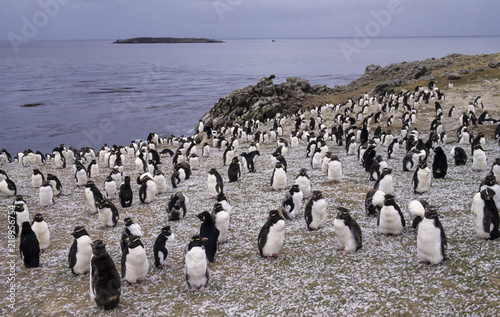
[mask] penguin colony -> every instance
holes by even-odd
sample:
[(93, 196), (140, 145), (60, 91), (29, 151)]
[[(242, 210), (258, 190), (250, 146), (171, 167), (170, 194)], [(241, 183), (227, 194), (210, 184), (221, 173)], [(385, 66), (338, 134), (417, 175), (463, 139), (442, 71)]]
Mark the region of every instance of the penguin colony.
[[(61, 176), (60, 186), (49, 184), (53, 189), (52, 197), (30, 201), (31, 219), (39, 211), (52, 230), (61, 225), (50, 219), (52, 204), (64, 204), (64, 195), (72, 194), (81, 208), (74, 208), (75, 218), (64, 220), (75, 240), (59, 236), (58, 240), (67, 240), (69, 266), (68, 270), (76, 275), (90, 272), (90, 293), (99, 308), (114, 309), (126, 280), (133, 286), (168, 268), (169, 257), (180, 255), (185, 248), (184, 273), (189, 291), (209, 289), (211, 263), (221, 261), (232, 252), (224, 246), (239, 239), (239, 232), (232, 229), (231, 214), (256, 212), (245, 207), (244, 187), (257, 186), (264, 196), (272, 196), (266, 210), (257, 210), (262, 217), (261, 222), (255, 224), (253, 246), (255, 253), (272, 260), (282, 254), (293, 256), (294, 249), (287, 249), (286, 226), (301, 223), (302, 230), (323, 232), (344, 254), (370, 248), (362, 237), (368, 234), (355, 220), (367, 216), (362, 204), (343, 203), (350, 193), (342, 186), (343, 193), (331, 194), (343, 182), (358, 178), (367, 189), (362, 198), (375, 186), (377, 179), (387, 193), (378, 187), (370, 203), (374, 205), (372, 223), (380, 234), (394, 235), (407, 234), (415, 235), (415, 258), (430, 265), (441, 264), (447, 258), (446, 222), (438, 219), (447, 210), (431, 194), (438, 189), (436, 174), (446, 180), (443, 162), (431, 163), (433, 158), (443, 157), (441, 148), (448, 149), (449, 164), (468, 167), (458, 163), (455, 154), (458, 148), (467, 148), (463, 134), (471, 135), (472, 123), (458, 127), (456, 146), (451, 153), (446, 143), (441, 143), (436, 131), (419, 131), (413, 128), (411, 116), (401, 123), (402, 129), (395, 131), (396, 120), (411, 112), (415, 116), (425, 103), (440, 100), (435, 90), (419, 87), (413, 92), (402, 95), (366, 96), (338, 105), (328, 105), (290, 116), (279, 115), (268, 122), (247, 122), (217, 131), (210, 131), (213, 143), (194, 144), (194, 138), (159, 138), (154, 133), (145, 141), (134, 142), (127, 146), (105, 146), (99, 151), (58, 147), (43, 160), (34, 159), (30, 151), (23, 152), (2, 164), (2, 175), (6, 175), (0, 182), (2, 198), (6, 200), (17, 194), (33, 197), (48, 182), (37, 175), (41, 173)], [(498, 212), (496, 201), (500, 197), (495, 180), (486, 182), (486, 187), (475, 193), (463, 193), (471, 197), (471, 233), (480, 238), (493, 240), (499, 237)], [(130, 234), (121, 256), (113, 253), (111, 259), (105, 250), (120, 242), (111, 238), (125, 230), (124, 216), (141, 219), (141, 213), (155, 214), (155, 227), (148, 228), (144, 235)], [(193, 201), (202, 201), (205, 211), (191, 209), (188, 202), (178, 218), (170, 222), (167, 211), (168, 199), (181, 192)], [(108, 276), (115, 284), (114, 289), (101, 291), (106, 295), (98, 295), (92, 273), (99, 271), (93, 266), (100, 258), (107, 263)], [(467, 163), (486, 177), (490, 166), (485, 165), (485, 144), (469, 142), (472, 154)], [(415, 231), (405, 224), (405, 218), (413, 223), (415, 218), (408, 204), (397, 204), (408, 194), (418, 200), (423, 194), (428, 202), (422, 205)], [(36, 178), (23, 178), (11, 172), (10, 164), (19, 164), (24, 170), (37, 166)], [(175, 183), (158, 193), (155, 176), (175, 175)], [(23, 242), (21, 251), (27, 268), (39, 265), (31, 247), (26, 249)], [(407, 184), (401, 184), (392, 194), (393, 182), (401, 182), (391, 171), (408, 169)], [(24, 222), (18, 225), (22, 242), (36, 237)], [(196, 180), (188, 181), (191, 171), (186, 163), (198, 153)], [(111, 266), (110, 259), (122, 266), (122, 286), (116, 283), (118, 271)], [(222, 210), (224, 214), (223, 239), (219, 239), (218, 215)], [(247, 163), (246, 153), (252, 153), (252, 166), (235, 167), (236, 162)], [(177, 232), (180, 222), (192, 222), (188, 232)], [(287, 150), (304, 159), (298, 163), (287, 157)], [(374, 120), (380, 111), (379, 117), (392, 118), (389, 125)], [(474, 114), (470, 111), (461, 115), (460, 122), (466, 122)], [(216, 201), (222, 193), (228, 193), (224, 204)], [(303, 127), (302, 122), (312, 118), (316, 124)], [(176, 248), (165, 234), (176, 235)], [(421, 178), (419, 169), (434, 167)], [(329, 162), (343, 162), (344, 172), (340, 166), (331, 167)], [(262, 175), (267, 180), (258, 185), (256, 175)], [(43, 268), (44, 257), (50, 254), (40, 254), (38, 260)], [(302, 193), (302, 201), (296, 199), (296, 188)], [(359, 114), (364, 105), (373, 111)], [(287, 137), (296, 144), (288, 150)], [(213, 218), (208, 229), (203, 227), (205, 221)], [(347, 171), (344, 166), (357, 166), (357, 170)], [(293, 130), (293, 120), (299, 123), (299, 130)], [(127, 277), (127, 270), (133, 270), (133, 277)], [(485, 137), (491, 142), (495, 137), (491, 134)], [(396, 149), (393, 137), (400, 140)], [(393, 159), (388, 158), (389, 145)], [(136, 270), (131, 265), (141, 262)], [(180, 235), (188, 238), (182, 241), (178, 239)], [(321, 193), (317, 188), (330, 189)], [(239, 140), (237, 151), (234, 139)], [(321, 206), (314, 205), (321, 198)], [(43, 250), (41, 240), (37, 248)], [(43, 241), (50, 251), (50, 243)], [(357, 162), (349, 165), (347, 159)], [(137, 258), (129, 260), (137, 252)]]

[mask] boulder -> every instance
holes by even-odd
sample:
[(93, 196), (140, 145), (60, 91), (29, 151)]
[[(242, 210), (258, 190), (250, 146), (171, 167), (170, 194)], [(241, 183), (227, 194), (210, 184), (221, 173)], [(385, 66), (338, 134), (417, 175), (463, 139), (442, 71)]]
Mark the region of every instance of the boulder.
[(448, 73), (447, 79), (450, 80), (458, 80), (462, 78), (463, 77), (459, 76), (461, 75), (455, 72), (451, 72), (453, 73)]
[(496, 69), (494, 68), (499, 68), (500, 66), (500, 61), (493, 61), (491, 62), (487, 65), (491, 68)]

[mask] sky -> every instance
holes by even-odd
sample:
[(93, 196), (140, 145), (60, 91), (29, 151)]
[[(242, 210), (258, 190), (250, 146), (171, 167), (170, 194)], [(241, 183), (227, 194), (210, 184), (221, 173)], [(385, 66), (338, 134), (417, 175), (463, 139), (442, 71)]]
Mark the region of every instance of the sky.
[(237, 38), (292, 38), (315, 37), (410, 36), (469, 36), (500, 35), (500, 0), (420, 0), (299, 0), (23, 0), (1, 0), (0, 5), (0, 40), (95, 39), (119, 39), (144, 36), (203, 37), (220, 39)]

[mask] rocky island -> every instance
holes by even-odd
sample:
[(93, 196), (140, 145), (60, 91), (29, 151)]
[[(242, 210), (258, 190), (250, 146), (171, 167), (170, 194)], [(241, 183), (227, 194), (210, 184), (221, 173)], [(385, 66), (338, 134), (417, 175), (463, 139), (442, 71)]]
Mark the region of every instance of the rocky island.
[(134, 38), (124, 39), (119, 39), (111, 44), (154, 44), (158, 43), (162, 44), (185, 43), (223, 43), (223, 41), (213, 39), (201, 38), (186, 38), (164, 37), (138, 37)]

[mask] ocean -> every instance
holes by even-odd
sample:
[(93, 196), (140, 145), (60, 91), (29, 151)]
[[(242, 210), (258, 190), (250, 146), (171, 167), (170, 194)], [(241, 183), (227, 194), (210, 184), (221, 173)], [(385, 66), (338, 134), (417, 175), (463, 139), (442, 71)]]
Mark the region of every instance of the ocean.
[(384, 66), (391, 63), (442, 57), (452, 53), (475, 54), (500, 52), (500, 37), (431, 37), (427, 38), (370, 38), (362, 42), (347, 38), (291, 39), (221, 39), (225, 43), (215, 44), (110, 44), (115, 40), (83, 41), (31, 41), (20, 46), (16, 53), (8, 41), (0, 41), (0, 148), (5, 148), (12, 154), (29, 148), (47, 153), (60, 143), (78, 148), (88, 146), (98, 149), (104, 144), (128, 145), (132, 140), (145, 139), (150, 131), (163, 136), (191, 135), (198, 121), (218, 100), (236, 89), (255, 84), (264, 76), (275, 75), (274, 83), (280, 83), (293, 76), (305, 78), (313, 85), (318, 84), (330, 86), (346, 84), (363, 74), (366, 66), (372, 64)]

